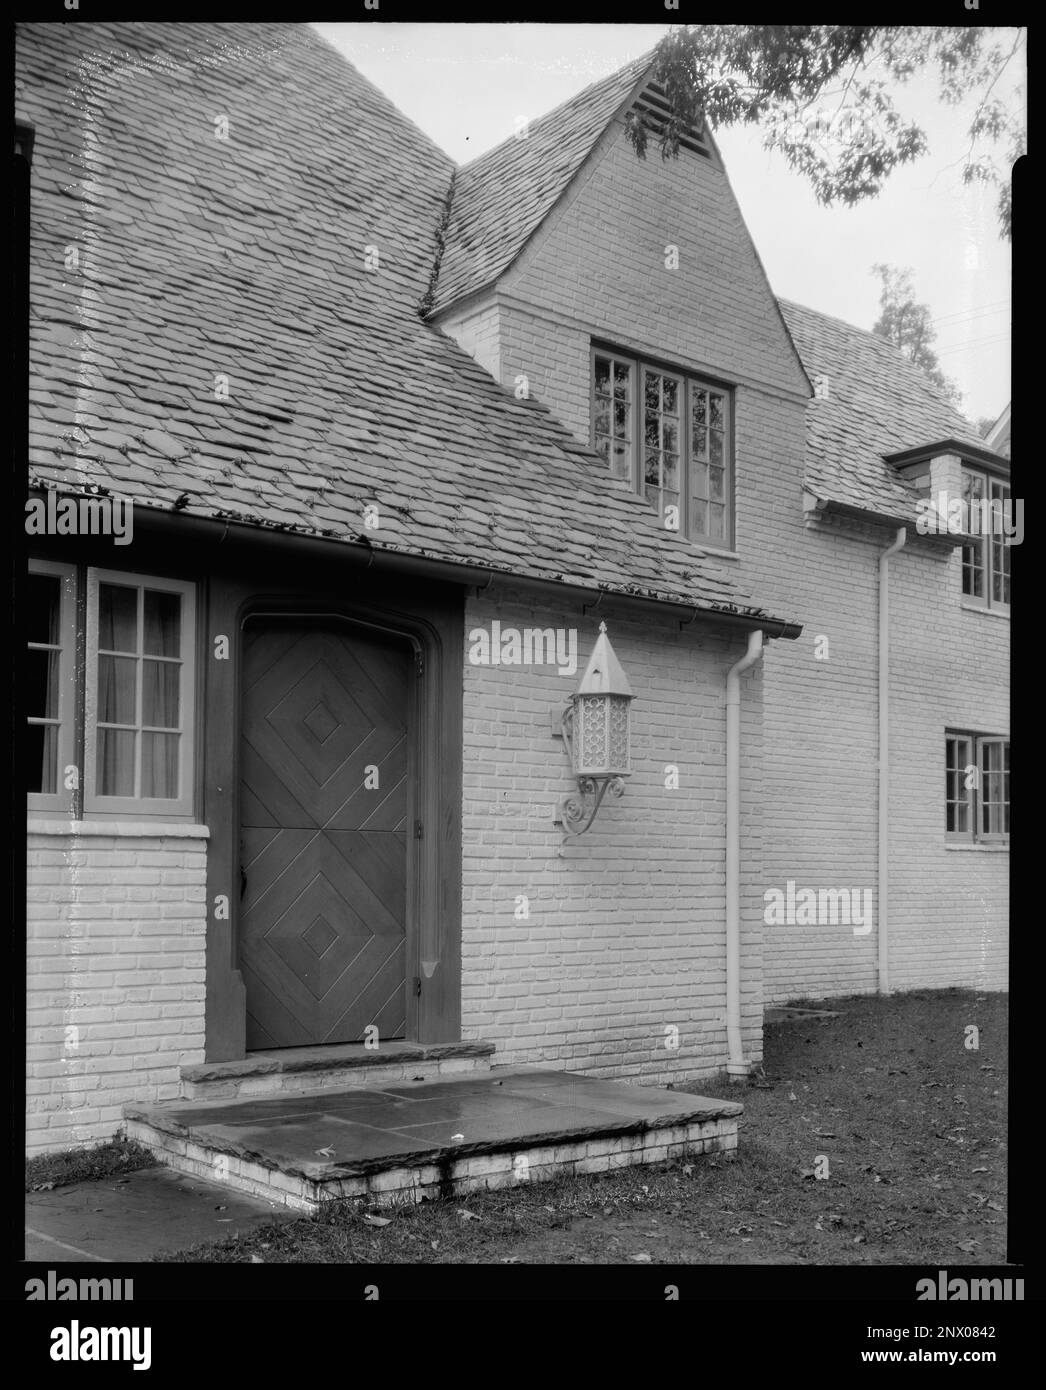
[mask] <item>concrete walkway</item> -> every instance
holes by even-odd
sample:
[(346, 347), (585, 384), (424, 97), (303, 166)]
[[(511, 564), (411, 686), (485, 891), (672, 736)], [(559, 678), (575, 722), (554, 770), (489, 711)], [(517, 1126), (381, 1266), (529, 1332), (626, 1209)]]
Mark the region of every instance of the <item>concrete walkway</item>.
[(286, 1220), (293, 1216), (285, 1207), (159, 1166), (113, 1178), (82, 1182), (26, 1195), (26, 1259), (50, 1265), (69, 1262), (152, 1261), (160, 1252), (181, 1250), (200, 1241), (224, 1239), (232, 1234), (244, 1233), (273, 1220)]

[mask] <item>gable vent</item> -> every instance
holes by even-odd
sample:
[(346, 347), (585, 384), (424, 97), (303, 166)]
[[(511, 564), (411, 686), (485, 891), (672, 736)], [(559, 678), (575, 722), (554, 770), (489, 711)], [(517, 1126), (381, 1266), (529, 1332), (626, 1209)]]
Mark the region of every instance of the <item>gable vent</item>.
[[(666, 126), (670, 113), (670, 106), (663, 87), (655, 83), (649, 83), (634, 103), (633, 110), (643, 121), (644, 126), (655, 138), (660, 138)], [(711, 149), (706, 137), (705, 126), (689, 126), (681, 133), (679, 141), (680, 146), (711, 159)]]

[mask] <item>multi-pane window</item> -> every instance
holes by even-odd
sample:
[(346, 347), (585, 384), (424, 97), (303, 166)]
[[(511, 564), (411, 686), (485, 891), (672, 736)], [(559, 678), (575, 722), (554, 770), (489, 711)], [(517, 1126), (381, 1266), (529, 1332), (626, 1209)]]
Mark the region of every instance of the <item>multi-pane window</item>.
[(634, 468), (634, 417), (633, 413), (634, 369), (630, 362), (601, 354), (595, 358), (593, 425), (595, 448), (608, 463), (612, 477), (628, 481), (632, 480)]
[(1011, 497), (1010, 486), (992, 475), (963, 467), (963, 498), (972, 529), (979, 526), (982, 533), (962, 547), (962, 593), (974, 603), (988, 607), (1004, 609), (1010, 605), (1010, 549), (1004, 526)]
[(726, 390), (654, 365), (594, 348), (592, 416), (593, 448), (606, 460), (612, 476), (627, 482), (656, 508), (666, 528), (716, 547), (729, 548), (733, 543), (733, 481), (731, 467), (730, 396)]
[(192, 686), (191, 676), (192, 626), (190, 586), (176, 581), (144, 579), (115, 572), (94, 571), (89, 577), (87, 637), (86, 810), (187, 811), (191, 804), (189, 753), (191, 738)]
[(1010, 832), (1010, 740), (996, 736), (957, 732), (946, 734), (946, 774), (945, 827), (948, 837), (975, 841), (1007, 839)]
[[(87, 569), (85, 588), (78, 593), (76, 567), (31, 560), (25, 602), (27, 637), (28, 796), (30, 809), (89, 815), (166, 815), (184, 817), (192, 814), (192, 771), (194, 611), (191, 583)], [(77, 735), (83, 758), (77, 758)]]
[(48, 561), (31, 561), (25, 580), (24, 605), (27, 646), (24, 687), (27, 724), (26, 733), (27, 789), (32, 810), (70, 810), (77, 777), (71, 771), (74, 742), (76, 612), (75, 607), (75, 567)]
[(684, 392), (683, 383), (676, 377), (643, 367), (643, 493), (663, 518), (669, 515), (668, 508), (675, 507), (675, 517), (680, 517), (681, 441), (680, 409)]

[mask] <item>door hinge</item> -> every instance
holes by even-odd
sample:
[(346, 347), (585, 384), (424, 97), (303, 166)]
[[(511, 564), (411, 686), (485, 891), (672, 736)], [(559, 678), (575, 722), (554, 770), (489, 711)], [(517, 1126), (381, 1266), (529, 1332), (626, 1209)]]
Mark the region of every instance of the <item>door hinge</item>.
[(421, 992), (421, 976), (413, 976), (413, 992), (415, 996), (420, 996)]
[(414, 825), (414, 838), (419, 840), (423, 838), (423, 823), (419, 820), (415, 820)]

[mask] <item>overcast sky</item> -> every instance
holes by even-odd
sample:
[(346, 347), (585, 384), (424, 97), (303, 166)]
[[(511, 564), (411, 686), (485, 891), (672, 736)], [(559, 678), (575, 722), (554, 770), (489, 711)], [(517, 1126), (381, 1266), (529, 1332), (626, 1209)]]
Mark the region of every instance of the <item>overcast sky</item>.
[[(776, 293), (870, 330), (879, 312), (879, 281), (870, 271), (876, 261), (913, 269), (917, 299), (931, 306), (941, 367), (963, 391), (963, 411), (971, 419), (998, 415), (1010, 397), (1009, 313), (1010, 295), (1010, 246), (998, 237), (994, 192), (961, 184), (961, 162), (968, 144), (969, 106), (947, 107), (938, 101), (932, 74), (916, 76), (898, 96), (898, 105), (927, 130), (930, 152), (914, 164), (895, 172), (878, 198), (851, 208), (820, 208), (805, 181), (763, 148), (758, 129), (717, 131), (717, 141), (742, 212)], [(654, 46), (667, 29), (666, 25), (388, 24), (319, 23), (313, 26), (453, 158), (463, 164), (513, 134), (518, 116), (534, 119)], [(1012, 39), (1013, 31), (999, 30), (999, 40)]]

